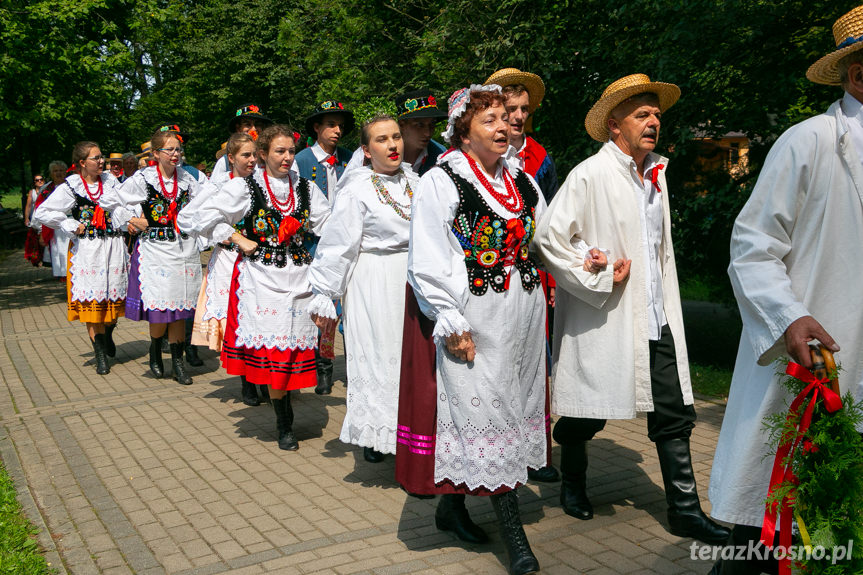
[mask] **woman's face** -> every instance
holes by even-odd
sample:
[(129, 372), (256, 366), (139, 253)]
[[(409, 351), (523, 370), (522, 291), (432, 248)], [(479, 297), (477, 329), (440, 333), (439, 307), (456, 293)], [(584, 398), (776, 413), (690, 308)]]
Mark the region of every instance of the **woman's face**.
[(256, 145), (252, 142), (247, 142), (242, 145), (240, 149), (235, 155), (229, 154), (228, 157), (233, 167), (233, 171), (234, 177), (244, 178), (250, 175), (253, 171), (257, 162)]
[(392, 120), (383, 120), (367, 126), (367, 130), (369, 138), (369, 144), (363, 146), (364, 156), (371, 161), (372, 169), (376, 172), (384, 174), (394, 174), (399, 170), (403, 153), (403, 142), (398, 124)]
[(295, 142), (291, 136), (278, 135), (270, 141), (269, 150), (259, 152), (261, 160), (263, 161), (269, 174), (274, 177), (281, 178), (287, 177), (294, 160), (295, 150)]
[(86, 156), (80, 163), (80, 175), (84, 178), (94, 178), (99, 176), (103, 171), (105, 161), (99, 147), (91, 147)]
[(491, 107), (476, 113), (471, 120), (468, 136), (463, 138), (462, 149), (466, 152), (470, 153), (486, 167), (494, 163), (505, 153), (508, 147), (509, 124), (506, 110), (502, 103), (494, 103)]
[(172, 173), (181, 160), (183, 150), (181, 142), (175, 137), (169, 137), (162, 146), (155, 151), (155, 156), (162, 171), (168, 173)]
[(64, 181), (65, 177), (66, 171), (63, 167), (59, 165), (54, 165), (51, 169), (50, 173), (52, 181), (56, 183), (60, 183)]

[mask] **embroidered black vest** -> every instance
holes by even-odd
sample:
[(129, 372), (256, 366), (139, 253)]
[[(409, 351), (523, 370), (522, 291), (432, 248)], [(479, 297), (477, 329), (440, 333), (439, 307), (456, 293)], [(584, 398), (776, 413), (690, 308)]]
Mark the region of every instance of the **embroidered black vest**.
[(251, 207), (244, 217), (244, 236), (258, 243), (258, 247), (249, 259), (253, 261), (259, 261), (265, 265), (274, 265), (280, 268), (287, 266), (288, 256), (295, 266), (309, 265), (313, 259), (304, 244), (312, 239), (310, 219), (310, 189), (308, 180), (300, 177), (296, 192), (297, 203), (295, 209), (290, 215), (300, 223), (300, 227), (295, 234), (284, 243), (278, 242), (278, 231), (283, 217), (278, 209), (269, 205), (266, 198), (266, 193), (251, 174), (245, 180), (251, 195)]
[(113, 228), (110, 211), (104, 211), (106, 227), (105, 229), (98, 229), (93, 226), (92, 220), (97, 204), (88, 198), (74, 193), (76, 204), (71, 211), (73, 218), (77, 220), (85, 226), (85, 231), (82, 237), (92, 239), (96, 238), (113, 237), (121, 235), (120, 231)]
[[(146, 186), (148, 193), (146, 202), (142, 204), (143, 214), (148, 224), (148, 229), (140, 235), (152, 240), (167, 241), (175, 241), (177, 234), (174, 228), (174, 224), (168, 215), (171, 201), (167, 199), (153, 186), (147, 181)], [(185, 189), (179, 187), (176, 202), (177, 213), (190, 202), (189, 187)], [(187, 234), (181, 232), (180, 236), (184, 239), (189, 239)], [(179, 178), (179, 173), (174, 175)]]
[[(460, 201), (451, 230), (464, 250), (470, 292), (478, 296), (484, 295), (489, 287), (499, 293), (507, 291), (506, 268), (504, 264), (508, 219), (500, 216), (491, 209), (474, 185), (454, 172), (448, 164), (444, 163), (438, 166), (453, 180), (459, 193)], [(513, 217), (521, 220), (525, 233), (515, 254), (514, 267), (519, 271), (523, 288), (530, 293), (540, 282), (537, 263), (528, 250), (536, 229), (535, 210), (539, 196), (523, 171), (513, 180), (523, 200), (524, 206), (520, 214)]]

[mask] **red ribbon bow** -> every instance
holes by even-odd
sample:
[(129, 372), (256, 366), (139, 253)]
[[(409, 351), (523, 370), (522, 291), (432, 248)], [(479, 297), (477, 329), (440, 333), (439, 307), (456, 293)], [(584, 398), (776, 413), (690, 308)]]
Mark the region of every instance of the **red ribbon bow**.
[(295, 218), (291, 216), (284, 216), (281, 221), (278, 230), (278, 240), (280, 244), (291, 238), (301, 226), (300, 222)]
[(97, 229), (102, 230), (106, 230), (106, 219), (104, 211), (101, 206), (97, 205), (94, 210), (94, 212), (91, 220), (91, 224)]
[(328, 156), (324, 161), (330, 165), (330, 166), (334, 166), (337, 160), (335, 156), (333, 155)]
[(664, 168), (664, 164), (659, 164), (655, 166), (650, 170), (650, 180), (653, 186), (654, 186), (658, 193), (661, 193), (662, 191), (658, 183), (658, 179), (660, 170)]
[(176, 232), (179, 233), (179, 229), (177, 225), (177, 216), (178, 212), (177, 205), (176, 201), (172, 201), (169, 206), (167, 214), (168, 219), (171, 221)]
[[(810, 426), (815, 405), (819, 396), (822, 395), (825, 409), (831, 414), (842, 408), (842, 399), (828, 385), (829, 379), (819, 379), (804, 367), (790, 361), (784, 373), (808, 384), (796, 397), (790, 406), (786, 421), (789, 422), (797, 416), (800, 407), (808, 398), (809, 401), (792, 437), (784, 438), (777, 451), (774, 461), (768, 492), (769, 498), (779, 485), (786, 483), (797, 484), (799, 480), (794, 473), (792, 464), (797, 448)], [(787, 550), (792, 545), (792, 523), (794, 496), (793, 490), (781, 500), (767, 503), (761, 534), (761, 540), (768, 548), (772, 548), (775, 536), (777, 511), (780, 525), (779, 545)], [(786, 558), (779, 561), (779, 575), (790, 575), (791, 571), (790, 559)], [(809, 444), (809, 450), (804, 439), (803, 451), (813, 451), (818, 449)]]
[[(526, 233), (522, 220), (519, 218), (513, 218), (507, 221), (506, 226), (507, 234), (504, 240), (504, 249), (502, 255), (504, 266), (512, 266), (515, 262), (517, 252)], [(509, 283), (511, 272), (511, 268), (506, 277), (504, 287), (507, 291), (509, 288)]]

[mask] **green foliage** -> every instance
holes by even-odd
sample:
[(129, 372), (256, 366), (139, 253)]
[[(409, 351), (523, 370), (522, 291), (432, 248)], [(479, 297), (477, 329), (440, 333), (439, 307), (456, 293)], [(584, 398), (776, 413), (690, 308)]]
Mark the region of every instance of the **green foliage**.
[(2, 464), (0, 464), (0, 573), (12, 575), (37, 575), (54, 573), (40, 553), (38, 544), (34, 537), (37, 531), (22, 515), (20, 506), (16, 498), (15, 489)]
[(732, 378), (732, 370), (690, 362), (690, 373), (693, 390), (702, 395), (710, 397), (727, 398)]
[[(801, 443), (792, 465), (799, 482), (796, 486), (787, 482), (780, 485), (767, 502), (777, 502), (789, 495), (794, 495), (794, 511), (801, 516), (810, 535), (812, 545), (822, 545), (829, 551), (835, 545), (847, 546), (853, 540), (852, 557), (834, 564), (829, 558), (820, 561), (810, 558), (801, 561), (802, 572), (814, 575), (834, 575), (863, 572), (863, 555), (859, 551), (863, 542), (863, 524), (859, 521), (863, 513), (863, 440), (857, 430), (863, 421), (863, 402), (856, 404), (850, 390), (843, 398), (843, 408), (832, 414), (827, 412), (820, 396), (816, 401), (811, 425), (801, 438)], [(797, 436), (796, 428), (810, 399), (802, 405), (794, 417), (786, 418), (785, 412), (765, 417), (765, 424), (771, 435), (771, 442), (774, 447)], [(783, 377), (781, 382), (795, 398), (808, 384), (791, 377)], [(803, 442), (808, 440), (815, 447), (803, 450)]]

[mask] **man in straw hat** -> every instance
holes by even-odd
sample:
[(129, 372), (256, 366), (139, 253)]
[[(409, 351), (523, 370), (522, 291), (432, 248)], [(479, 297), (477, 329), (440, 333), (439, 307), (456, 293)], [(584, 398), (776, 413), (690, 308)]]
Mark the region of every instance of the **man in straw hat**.
[[(506, 98), (505, 107), (508, 115), (509, 131), (509, 146), (506, 158), (508, 162), (517, 164), (522, 170), (534, 178), (548, 204), (558, 189), (558, 183), (555, 165), (545, 149), (534, 139), (526, 134), (532, 127), (532, 116), (543, 100), (546, 86), (538, 75), (521, 71), (515, 68), (504, 68), (495, 72), (485, 81), (484, 85), (500, 85)], [(550, 421), (548, 399), (550, 395), (547, 386), (546, 393), (546, 426), (548, 460), (547, 465), (541, 468), (528, 470), (529, 479), (542, 482), (555, 482), (559, 480), (559, 472), (552, 466), (551, 453)], [(554, 303), (556, 285), (553, 277), (542, 270), (540, 276), (547, 303), (547, 320), (546, 338), (550, 335), (549, 325), (553, 325)]]
[(555, 323), (552, 412), (561, 416), (554, 428), (554, 439), (562, 446), (561, 469), (563, 475), (561, 501), (565, 512), (579, 519), (590, 519), (594, 512), (586, 493), (587, 444), (609, 419), (633, 419), (637, 412), (647, 412), (648, 436), (656, 445), (666, 492), (668, 523), (673, 534), (721, 545), (730, 531), (710, 520), (701, 509), (691, 460), (689, 439), (695, 420), (670, 224), (670, 210), (665, 175), (668, 160), (653, 152), (659, 135), (661, 114), (677, 101), (681, 91), (676, 85), (652, 81), (641, 73), (613, 81), (589, 112), (584, 125), (592, 138), (604, 144), (598, 152), (574, 168), (538, 224), (536, 239), (540, 255), (558, 283)]
[(533, 177), (539, 186), (547, 202), (550, 203), (559, 186), (554, 163), (543, 146), (526, 134), (532, 131), (533, 114), (540, 105), (545, 95), (545, 85), (538, 75), (521, 71), (515, 68), (504, 68), (495, 72), (485, 81), (484, 85), (495, 84), (500, 85), (506, 98), (506, 107), (510, 126), (509, 143), (511, 147), (507, 156), (508, 161), (518, 162), (520, 168)]
[[(760, 539), (771, 472), (770, 441), (762, 423), (765, 415), (784, 413), (793, 398), (778, 382), (776, 359), (785, 354), (808, 369), (811, 365), (807, 343), (816, 340), (835, 352), (836, 363), (843, 367), (840, 380), (843, 395), (850, 389), (858, 402), (863, 400), (863, 290), (848, 287), (847, 279), (863, 277), (863, 40), (863, 5), (840, 17), (833, 26), (836, 49), (813, 64), (806, 74), (811, 82), (842, 87), (845, 94), (824, 113), (793, 126), (780, 136), (769, 152), (752, 194), (736, 220), (732, 235), (729, 274), (741, 312), (743, 329), (726, 411), (715, 455), (709, 493), (713, 516), (735, 524), (730, 542), (745, 545)], [(711, 573), (728, 575), (776, 570), (776, 562), (719, 561)]]

